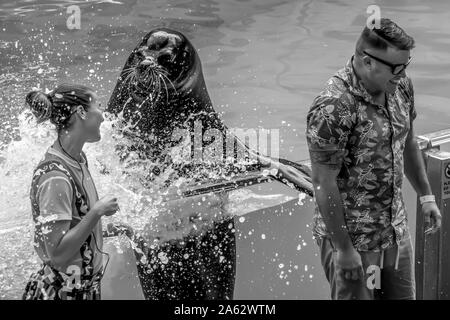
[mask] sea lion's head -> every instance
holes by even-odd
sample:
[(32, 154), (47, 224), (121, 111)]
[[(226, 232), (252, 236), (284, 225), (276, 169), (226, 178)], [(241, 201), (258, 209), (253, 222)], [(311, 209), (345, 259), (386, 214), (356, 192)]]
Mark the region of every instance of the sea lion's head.
[(194, 121), (200, 120), (205, 130), (210, 127), (223, 128), (222, 124), (212, 105), (203, 76), (200, 59), (195, 49), (189, 40), (180, 32), (165, 28), (158, 28), (147, 33), (130, 54), (120, 75), (107, 106), (108, 112), (120, 117), (139, 138), (149, 140), (152, 135), (160, 146), (156, 147), (146, 142), (152, 150), (164, 149), (171, 138), (175, 128), (191, 128)]
[(155, 100), (162, 97), (167, 97), (169, 91), (179, 91), (184, 89), (193, 78), (201, 74), (198, 69), (200, 68), (196, 51), (188, 39), (182, 33), (165, 28), (160, 28), (150, 31), (132, 52), (121, 74), (121, 78), (125, 83), (131, 95), (135, 101), (151, 100)]

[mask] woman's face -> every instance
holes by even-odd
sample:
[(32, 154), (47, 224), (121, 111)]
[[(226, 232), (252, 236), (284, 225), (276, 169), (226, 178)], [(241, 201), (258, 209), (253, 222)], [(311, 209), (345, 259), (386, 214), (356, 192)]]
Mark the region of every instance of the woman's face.
[(102, 115), (102, 112), (99, 107), (99, 103), (97, 97), (97, 96), (94, 92), (92, 95), (92, 100), (87, 110), (86, 111), (86, 115), (83, 121), (83, 128), (86, 135), (86, 142), (98, 142), (101, 138), (100, 130), (100, 126), (104, 119)]

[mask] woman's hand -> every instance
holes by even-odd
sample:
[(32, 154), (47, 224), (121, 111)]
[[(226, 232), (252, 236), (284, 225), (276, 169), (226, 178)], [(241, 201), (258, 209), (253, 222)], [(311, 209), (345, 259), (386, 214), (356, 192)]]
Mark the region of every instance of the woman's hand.
[(118, 223), (109, 223), (107, 226), (107, 234), (110, 236), (116, 236), (120, 234), (125, 234), (128, 238), (133, 239), (134, 233), (134, 229), (133, 231), (132, 227), (127, 224), (120, 222)]
[(109, 216), (114, 215), (118, 210), (119, 212), (119, 207), (118, 202), (116, 197), (110, 196), (109, 195), (104, 197), (97, 201), (91, 209), (91, 212), (100, 216)]

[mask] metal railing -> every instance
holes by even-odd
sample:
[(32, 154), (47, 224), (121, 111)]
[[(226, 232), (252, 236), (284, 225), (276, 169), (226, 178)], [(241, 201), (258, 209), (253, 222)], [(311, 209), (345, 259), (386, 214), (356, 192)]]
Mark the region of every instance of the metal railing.
[(419, 148), (422, 150), (426, 166), (427, 173), (431, 188), (442, 215), (442, 225), (440, 231), (434, 234), (425, 234), (425, 224), (424, 219), (421, 213), (421, 207), (417, 198), (417, 209), (416, 230), (415, 253), (416, 293), (418, 299), (432, 300), (441, 299), (450, 299), (450, 218), (448, 218), (450, 211), (450, 153), (445, 151), (440, 151), (440, 146), (450, 142), (450, 129), (446, 129), (417, 137)]
[(450, 141), (450, 129), (447, 129), (439, 131), (423, 135), (420, 135), (416, 137), (419, 147), (421, 150), (425, 150), (435, 148), (439, 149), (439, 148), (442, 144), (449, 143)]

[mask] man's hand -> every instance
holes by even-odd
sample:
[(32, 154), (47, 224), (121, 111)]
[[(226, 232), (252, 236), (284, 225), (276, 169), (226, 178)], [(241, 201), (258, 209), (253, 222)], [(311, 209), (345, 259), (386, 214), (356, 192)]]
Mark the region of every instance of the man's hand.
[(357, 250), (353, 246), (349, 249), (343, 250), (337, 250), (335, 257), (336, 272), (341, 273), (345, 279), (350, 280), (359, 280), (364, 278), (364, 270), (363, 270), (361, 257)]
[(422, 213), (424, 217), (425, 223), (425, 234), (432, 234), (438, 231), (438, 230), (441, 226), (441, 221), (442, 219), (440, 211), (435, 202), (427, 202), (422, 205)]

